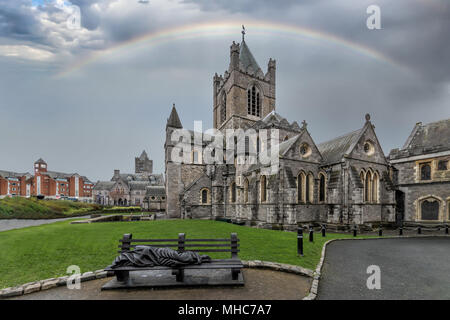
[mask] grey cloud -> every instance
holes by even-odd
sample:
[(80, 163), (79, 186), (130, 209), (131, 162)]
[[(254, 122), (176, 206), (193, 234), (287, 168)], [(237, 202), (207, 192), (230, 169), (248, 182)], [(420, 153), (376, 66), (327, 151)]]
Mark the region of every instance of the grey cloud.
[(275, 11), (287, 10), (294, 6), (303, 5), (313, 2), (317, 2), (318, 0), (315, 1), (311, 0), (300, 1), (296, 0), (283, 0), (279, 1), (267, 0), (251, 0), (247, 1), (237, 0), (183, 0), (182, 2), (191, 4), (195, 4), (199, 6), (202, 10), (208, 11), (223, 10), (228, 11), (234, 13), (238, 12), (247, 13), (270, 10)]

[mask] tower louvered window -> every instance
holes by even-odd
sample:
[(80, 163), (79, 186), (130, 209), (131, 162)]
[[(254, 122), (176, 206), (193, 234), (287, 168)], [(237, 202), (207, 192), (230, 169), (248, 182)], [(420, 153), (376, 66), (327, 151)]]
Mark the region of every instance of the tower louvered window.
[(248, 114), (260, 117), (261, 111), (261, 102), (259, 90), (254, 86), (252, 86), (251, 89), (248, 89), (247, 94), (247, 100), (248, 106), (247, 110)]
[(226, 118), (226, 94), (224, 93), (223, 92), (221, 96), (220, 107), (220, 121), (221, 123), (225, 122)]

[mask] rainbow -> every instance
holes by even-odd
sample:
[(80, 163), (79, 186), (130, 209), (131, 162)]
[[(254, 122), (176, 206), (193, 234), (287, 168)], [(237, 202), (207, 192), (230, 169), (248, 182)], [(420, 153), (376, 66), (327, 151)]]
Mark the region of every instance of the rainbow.
[[(163, 30), (155, 31), (133, 38), (111, 47), (91, 54), (70, 65), (57, 74), (57, 77), (64, 77), (85, 66), (96, 61), (100, 60), (107, 55), (118, 52), (123, 49), (138, 45), (143, 44), (153, 47), (161, 44), (167, 42), (179, 40), (224, 35), (238, 35), (240, 39), (240, 32), (241, 22), (231, 21), (225, 22), (207, 22), (188, 25), (177, 26)], [(261, 35), (276, 34), (274, 35), (291, 37), (295, 39), (302, 39), (306, 38), (316, 40), (332, 43), (368, 57), (397, 67), (404, 67), (382, 53), (371, 48), (355, 42), (350, 41), (332, 34), (303, 27), (285, 24), (274, 23), (265, 21), (250, 21), (246, 20), (245, 25), (250, 34)]]

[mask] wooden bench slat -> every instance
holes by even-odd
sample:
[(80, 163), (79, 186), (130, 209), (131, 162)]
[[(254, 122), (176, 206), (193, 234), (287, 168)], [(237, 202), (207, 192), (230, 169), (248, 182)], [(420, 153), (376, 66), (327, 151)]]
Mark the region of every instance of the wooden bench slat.
[[(237, 250), (233, 249), (193, 249), (188, 251), (197, 252), (229, 252), (236, 253), (241, 251), (238, 248)], [(116, 252), (121, 253), (123, 252), (123, 250), (119, 250)], [(126, 249), (125, 251), (127, 251)]]
[[(231, 247), (230, 244), (184, 244), (184, 247), (192, 247), (196, 248), (203, 247)], [(162, 247), (178, 247), (178, 244), (161, 244), (157, 245), (147, 245), (147, 246)], [(140, 244), (136, 245), (130, 245), (130, 247), (142, 246), (146, 246), (145, 244)], [(119, 248), (122, 248), (122, 245), (118, 245)], [(239, 247), (239, 243), (237, 246)]]
[[(130, 242), (177, 242), (180, 240), (178, 239), (131, 239)], [(231, 243), (231, 239), (229, 238), (225, 239), (185, 239), (185, 242), (227, 242)], [(119, 242), (123, 242), (123, 239), (120, 239)], [(239, 241), (239, 239), (236, 240)]]
[(107, 268), (104, 270), (111, 271), (128, 271), (151, 270), (158, 270), (181, 269), (212, 269), (210, 268), (219, 269), (242, 268), (243, 268), (242, 262), (238, 261), (223, 263), (205, 263), (197, 265), (187, 265), (176, 267), (163, 266), (143, 267), (132, 267), (134, 266), (115, 268)]

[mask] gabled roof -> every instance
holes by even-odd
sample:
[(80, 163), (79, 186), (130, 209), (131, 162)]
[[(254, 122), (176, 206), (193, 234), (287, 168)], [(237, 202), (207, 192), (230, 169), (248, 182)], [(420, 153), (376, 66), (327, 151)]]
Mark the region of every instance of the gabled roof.
[(350, 153), (358, 141), (360, 137), (365, 130), (366, 126), (362, 127), (364, 128), (349, 133), (329, 141), (322, 143), (317, 146), (323, 158), (325, 164), (335, 163), (341, 161), (344, 155)]
[(139, 157), (140, 160), (143, 160), (148, 159), (148, 156), (145, 150), (143, 150), (143, 151)]
[(446, 119), (424, 125), (421, 122), (417, 123), (402, 149), (400, 150), (396, 149), (392, 151), (390, 157), (392, 159), (419, 155), (450, 150), (450, 119)]
[(166, 127), (181, 128), (182, 128), (182, 124), (179, 117), (174, 104), (171, 112), (170, 116), (167, 121)]
[(240, 51), (239, 58), (242, 65), (245, 71), (250, 66), (255, 72), (261, 69), (258, 64), (256, 60), (252, 54), (245, 41), (242, 41), (241, 45), (240, 46)]
[(289, 130), (301, 132), (301, 129), (296, 121), (292, 122), (292, 124), (289, 124), (288, 120), (273, 110), (269, 113), (262, 119), (255, 122), (252, 127), (254, 129), (258, 129), (271, 127), (273, 125), (274, 127), (283, 128)]
[(99, 181), (95, 184), (94, 189), (95, 190), (111, 190), (115, 183), (114, 181)]
[(302, 134), (298, 134), (285, 141), (281, 142), (279, 145), (279, 152), (280, 156), (284, 156), (287, 151), (295, 144)]
[(41, 158), (39, 158), (35, 163), (36, 164), (40, 164), (38, 163), (43, 164), (48, 164)]

